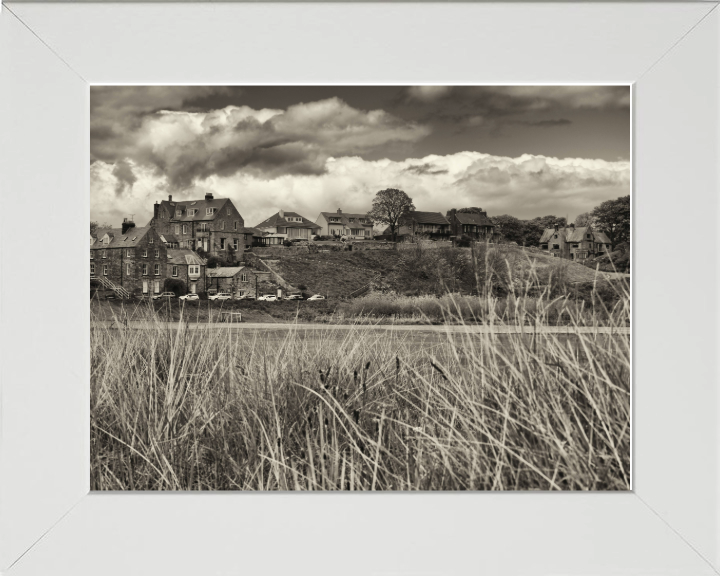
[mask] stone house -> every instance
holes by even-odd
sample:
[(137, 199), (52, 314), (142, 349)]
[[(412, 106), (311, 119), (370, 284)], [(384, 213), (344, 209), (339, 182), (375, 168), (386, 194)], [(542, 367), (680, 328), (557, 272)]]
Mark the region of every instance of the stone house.
[(205, 271), (206, 261), (194, 252), (188, 249), (175, 249), (171, 248), (167, 250), (167, 279), (180, 280), (184, 282), (188, 293), (202, 293), (206, 291), (206, 282)]
[(281, 209), (280, 211), (254, 227), (265, 235), (257, 239), (259, 244), (266, 246), (283, 244), (286, 239), (291, 240), (296, 239), (309, 240), (320, 230), (319, 226), (308, 219), (294, 212), (286, 212)]
[(572, 260), (581, 261), (610, 252), (611, 242), (604, 233), (593, 230), (591, 226), (583, 227), (575, 227), (573, 223), (564, 228), (557, 226), (545, 230), (540, 240), (540, 249), (545, 250), (554, 256)]
[(153, 228), (169, 242), (190, 250), (202, 250), (209, 255), (227, 259), (231, 251), (241, 255), (252, 242), (247, 240), (244, 230), (244, 220), (231, 200), (226, 198), (214, 198), (213, 194), (207, 193), (203, 199), (174, 202), (171, 195), (166, 199), (154, 205), (154, 215), (148, 225)]
[(350, 239), (373, 239), (373, 223), (368, 214), (356, 213), (343, 213), (340, 208), (335, 212), (321, 212), (315, 222), (321, 228), (317, 233), (321, 235), (334, 236), (346, 236)]
[(90, 238), (90, 276), (101, 283), (106, 288), (112, 290), (121, 297), (150, 295), (162, 292), (164, 287), (164, 281), (167, 276), (167, 248), (154, 228), (149, 226), (137, 228), (134, 223), (126, 219), (120, 228), (98, 229)]
[(450, 230), (452, 235), (457, 237), (466, 236), (476, 240), (493, 240), (495, 233), (495, 226), (487, 216), (487, 212), (483, 211), (479, 213), (470, 213), (458, 212), (455, 208), (447, 213), (447, 218), (450, 223)]
[[(411, 242), (418, 238), (424, 238), (434, 240), (447, 240), (450, 236), (450, 223), (447, 218), (438, 212), (429, 212), (413, 211), (404, 219), (397, 233), (397, 239), (401, 241)], [(383, 232), (383, 237), (391, 236), (391, 231), (389, 225)]]
[(268, 273), (261, 273), (247, 266), (237, 266), (235, 267), (220, 267), (207, 269), (205, 273), (206, 279), (207, 289), (212, 292), (228, 292), (237, 295), (247, 293), (255, 295), (257, 286), (260, 281), (266, 279)]

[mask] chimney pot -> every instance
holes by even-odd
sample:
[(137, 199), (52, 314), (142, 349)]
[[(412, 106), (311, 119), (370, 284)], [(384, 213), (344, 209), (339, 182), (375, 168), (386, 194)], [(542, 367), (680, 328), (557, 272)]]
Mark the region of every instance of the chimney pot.
[(168, 198), (169, 201), (172, 201), (172, 195), (169, 195)]
[(135, 223), (132, 221), (126, 218), (124, 218), (124, 220), (122, 224), (122, 227), (121, 232), (123, 235), (127, 233), (127, 231), (134, 227), (135, 227)]
[(213, 194), (211, 193), (206, 193), (205, 195), (205, 199), (206, 201), (210, 201), (213, 200)]
[(339, 208), (338, 207), (337, 212), (338, 214), (342, 214), (342, 210)]

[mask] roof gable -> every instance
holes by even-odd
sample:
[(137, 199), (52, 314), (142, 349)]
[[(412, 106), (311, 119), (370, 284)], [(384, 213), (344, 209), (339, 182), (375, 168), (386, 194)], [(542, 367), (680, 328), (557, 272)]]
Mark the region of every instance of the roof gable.
[(409, 217), (415, 222), (421, 224), (426, 224), (449, 225), (449, 221), (439, 212), (428, 212), (414, 211), (409, 213)]

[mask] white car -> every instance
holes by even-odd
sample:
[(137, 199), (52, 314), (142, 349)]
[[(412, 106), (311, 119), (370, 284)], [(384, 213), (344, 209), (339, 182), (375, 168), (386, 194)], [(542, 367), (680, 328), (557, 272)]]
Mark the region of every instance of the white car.
[(276, 295), (268, 294), (269, 295), (264, 295), (259, 297), (257, 300), (259, 301), (263, 301), (274, 302), (278, 300)]
[(298, 294), (290, 294), (283, 299), (286, 300), (301, 300), (303, 299), (302, 295)]
[(190, 293), (179, 297), (180, 300), (199, 300), (199, 295), (195, 293)]
[(255, 300), (255, 296), (251, 294), (242, 294), (235, 297), (236, 300)]
[(312, 296), (307, 299), (309, 301), (314, 301), (325, 300), (325, 297), (319, 294), (317, 294)]
[(155, 300), (165, 298), (174, 298), (176, 293), (172, 292), (162, 292), (162, 293), (154, 295), (153, 298)]
[(213, 295), (208, 296), (208, 300), (228, 300), (232, 298), (232, 294), (223, 292), (220, 292)]

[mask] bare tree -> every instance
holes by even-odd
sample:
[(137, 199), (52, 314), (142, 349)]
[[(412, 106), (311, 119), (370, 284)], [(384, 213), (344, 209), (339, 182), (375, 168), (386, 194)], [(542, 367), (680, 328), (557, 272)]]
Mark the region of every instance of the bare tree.
[(415, 208), (412, 199), (403, 191), (398, 189), (390, 188), (378, 192), (372, 204), (372, 207), (368, 214), (371, 219), (376, 223), (383, 223), (390, 227), (393, 242), (396, 240), (398, 228)]

